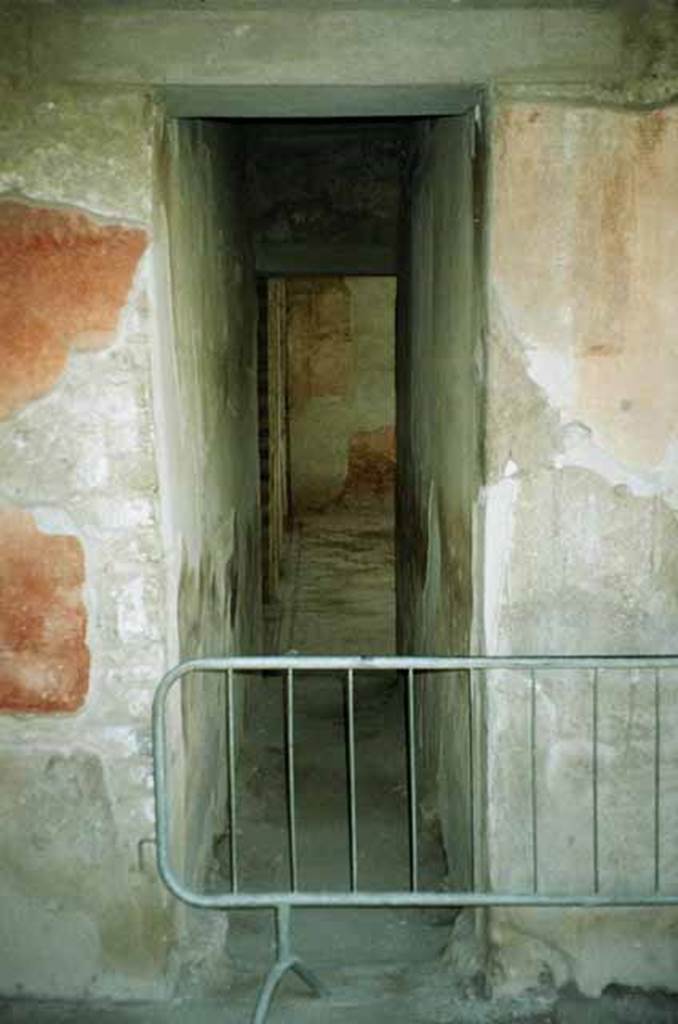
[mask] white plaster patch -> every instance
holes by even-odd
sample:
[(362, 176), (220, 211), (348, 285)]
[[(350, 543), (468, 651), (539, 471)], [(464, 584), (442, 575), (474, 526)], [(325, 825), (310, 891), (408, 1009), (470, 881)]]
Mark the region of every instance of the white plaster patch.
[(641, 472), (626, 465), (611, 455), (597, 444), (590, 430), (582, 424), (575, 422), (566, 425), (563, 430), (563, 450), (554, 456), (553, 463), (556, 468), (582, 468), (595, 473), (613, 486), (624, 486), (635, 496), (647, 498), (661, 494), (672, 508), (678, 508), (678, 441), (673, 440), (668, 445), (662, 462), (650, 469)]
[(137, 416), (137, 404), (133, 393), (126, 388), (117, 387), (108, 391), (99, 398), (98, 411), (108, 422), (115, 424), (117, 428)]
[(511, 558), (515, 505), (519, 488), (519, 480), (514, 476), (508, 476), (483, 490), (483, 502), (485, 513), (484, 545), (485, 551), (484, 576), (484, 624), (485, 648), (488, 654), (497, 653), (500, 615)]
[(541, 346), (526, 343), (524, 348), (529, 376), (544, 392), (550, 405), (567, 415), (572, 408), (575, 400), (575, 384), (576, 380), (575, 361), (571, 351), (558, 351)]
[(148, 631), (148, 619), (144, 599), (144, 581), (141, 577), (133, 580), (122, 589), (118, 601), (117, 621), (119, 637), (124, 641), (128, 641), (136, 639)]
[(96, 489), (107, 482), (109, 474), (109, 460), (103, 452), (94, 448), (77, 459), (75, 470), (75, 483), (84, 490)]
[(117, 388), (102, 397), (102, 403), (99, 407), (99, 414), (105, 422), (110, 444), (115, 453), (126, 451), (133, 451), (138, 447), (140, 434), (139, 427), (139, 409), (136, 397), (132, 391)]
[(151, 525), (153, 521), (153, 503), (149, 499), (138, 498), (127, 501), (123, 501), (113, 498), (100, 498), (95, 503), (95, 513), (98, 524), (102, 527), (115, 530), (132, 528)]
[[(642, 470), (629, 466), (611, 454), (597, 443), (590, 428), (581, 422), (575, 420), (563, 424), (563, 449), (554, 455), (553, 464), (556, 468), (581, 468), (593, 472), (612, 485), (625, 487), (634, 495), (640, 497), (663, 496), (671, 507), (678, 508), (678, 440), (673, 439), (668, 442), (662, 461), (653, 467)], [(527, 342), (524, 347), (528, 375), (544, 394), (549, 404), (565, 420), (574, 414), (576, 373), (575, 361), (571, 352), (549, 350)]]
[(78, 531), (71, 517), (64, 509), (47, 506), (31, 506), (28, 510), (32, 515), (38, 528), (42, 533), (52, 535), (71, 535), (78, 536)]
[(128, 696), (128, 708), (131, 715), (136, 718), (140, 718), (150, 714), (153, 697), (152, 691), (134, 690)]
[(148, 311), (143, 300), (150, 285), (150, 267), (151, 257), (147, 248), (140, 258), (135, 272), (132, 286), (118, 324), (117, 339), (119, 340), (124, 337), (144, 337), (146, 332), (148, 315)]

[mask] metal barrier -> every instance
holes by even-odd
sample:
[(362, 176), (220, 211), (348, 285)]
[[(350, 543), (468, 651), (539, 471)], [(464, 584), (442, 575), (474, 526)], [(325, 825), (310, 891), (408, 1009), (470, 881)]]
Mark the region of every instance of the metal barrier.
[[(678, 906), (678, 894), (662, 891), (660, 856), (661, 805), (661, 748), (667, 742), (661, 731), (661, 670), (678, 669), (678, 656), (514, 657), (261, 657), (200, 658), (181, 663), (165, 675), (156, 691), (153, 709), (153, 740), (158, 873), (174, 896), (194, 907), (214, 909), (270, 908), (276, 912), (277, 956), (261, 990), (253, 1018), (254, 1024), (263, 1024), (277, 985), (289, 970), (297, 974), (317, 996), (325, 991), (317, 977), (291, 952), (290, 913), (293, 907), (420, 907), (611, 907)], [(419, 888), (419, 852), (420, 836), (416, 726), (417, 677), (449, 672), (468, 672), (471, 716), (475, 715), (479, 686), (492, 686), (492, 673), (498, 670), (527, 673), (529, 692), (529, 724), (530, 802), (532, 825), (532, 884), (527, 892), (463, 891), (427, 891)], [(230, 889), (217, 893), (195, 891), (174, 873), (170, 855), (170, 802), (168, 790), (169, 757), (166, 712), (169, 693), (180, 680), (196, 672), (225, 677)], [(537, 775), (537, 674), (562, 669), (590, 672), (592, 733), (591, 740), (592, 857), (591, 890), (557, 894), (540, 891), (539, 878)], [(601, 891), (599, 855), (599, 700), (601, 672), (623, 670), (636, 673), (651, 687), (654, 712), (653, 760), (654, 882), (651, 892), (612, 893)], [(299, 888), (295, 767), (295, 690), (298, 672), (344, 674), (347, 775), (347, 818), (350, 885), (346, 891), (309, 891)], [(406, 762), (409, 853), (409, 888), (382, 892), (359, 889), (356, 778), (355, 673), (386, 672), (402, 673), (405, 685)], [(239, 877), (236, 724), (234, 690), (235, 674), (281, 673), (285, 694), (284, 741), (289, 888), (283, 891), (259, 892), (241, 891)]]

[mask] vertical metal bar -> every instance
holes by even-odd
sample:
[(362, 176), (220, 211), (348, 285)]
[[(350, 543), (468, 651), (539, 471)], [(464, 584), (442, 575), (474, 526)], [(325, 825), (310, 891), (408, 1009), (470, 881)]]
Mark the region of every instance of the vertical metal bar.
[(355, 737), (354, 704), (354, 674), (352, 669), (347, 669), (346, 693), (347, 731), (347, 761), (349, 816), (349, 855), (350, 877), (350, 889), (353, 893), (357, 890), (358, 880), (357, 826), (356, 803)]
[(470, 883), (470, 888), (474, 891), (476, 882), (475, 831), (476, 824), (475, 799), (475, 758), (474, 731), (476, 718), (475, 713), (475, 674), (474, 670), (468, 670), (468, 711), (469, 733), (469, 829)]
[(593, 670), (592, 689), (592, 804), (593, 846), (592, 852), (593, 864), (593, 889), (596, 894), (600, 891), (599, 859), (599, 798), (598, 775), (598, 744), (599, 722), (599, 672), (597, 668)]
[(285, 698), (285, 739), (288, 833), (288, 848), (291, 892), (296, 892), (298, 884), (296, 813), (295, 755), (294, 716), (294, 672), (293, 668), (288, 668), (286, 677)]
[(285, 961), (289, 959), (291, 955), (291, 946), (290, 929), (291, 909), (288, 904), (281, 904), (275, 907), (275, 921), (276, 951), (278, 960)]
[(158, 866), (163, 882), (166, 878), (169, 866), (169, 857), (170, 839), (169, 782), (167, 766), (168, 748), (167, 725), (167, 706), (169, 685), (164, 681), (157, 689), (153, 697), (152, 714), (153, 764), (154, 778), (155, 827), (156, 833)]
[(536, 724), (536, 676), (535, 669), (530, 669), (530, 717), (529, 738), (531, 773), (531, 822), (532, 844), (532, 887), (535, 895), (538, 891), (538, 811), (536, 773), (537, 769)]
[(230, 667), (227, 671), (227, 751), (228, 773), (228, 800), (229, 834), (230, 871), (231, 891), (234, 893), (238, 892), (237, 835), (237, 810), (236, 777), (235, 727), (234, 712), (234, 670)]
[(417, 891), (419, 878), (418, 854), (417, 774), (416, 761), (415, 726), (414, 670), (410, 667), (407, 671), (406, 716), (407, 761), (408, 785), (409, 817), (410, 875), (410, 888), (412, 892)]
[(660, 833), (661, 817), (660, 794), (661, 781), (660, 760), (661, 749), (660, 745), (661, 739), (660, 722), (661, 716), (660, 693), (660, 673), (658, 668), (654, 670), (654, 714), (655, 718), (654, 729), (655, 740), (654, 747), (654, 892), (659, 894), (661, 881), (660, 874)]

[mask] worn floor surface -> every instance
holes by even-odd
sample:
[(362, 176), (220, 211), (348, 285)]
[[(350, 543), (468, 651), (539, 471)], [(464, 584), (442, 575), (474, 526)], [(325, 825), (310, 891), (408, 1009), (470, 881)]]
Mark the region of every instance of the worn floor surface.
[[(611, 995), (598, 1000), (587, 1000), (577, 996), (562, 996), (555, 1001), (545, 997), (497, 1002), (478, 1001), (448, 997), (444, 1006), (432, 1002), (429, 995), (413, 993), (410, 997), (380, 995), (364, 987), (353, 976), (346, 983), (345, 993), (339, 986), (335, 995), (323, 1003), (286, 991), (279, 995), (269, 1019), (271, 1024), (432, 1024), (543, 1024), (674, 1024), (678, 1019), (678, 1006), (667, 997), (628, 993)], [(99, 1004), (83, 1007), (54, 1003), (0, 1003), (0, 1023), (5, 1024), (185, 1024), (242, 1024), (250, 1019), (251, 993), (247, 991), (245, 1000), (237, 994), (227, 1004), (215, 1002), (178, 1002), (170, 1005), (144, 1004)], [(361, 994), (366, 1001), (356, 1002)]]
[[(306, 910), (294, 914), (293, 945), (331, 989), (326, 1000), (311, 999), (293, 978), (283, 982), (269, 1017), (270, 1024), (428, 1024), (526, 1022), (537, 1024), (678, 1024), (678, 1004), (667, 997), (616, 991), (595, 1002), (572, 995), (537, 993), (515, 1000), (482, 999), (476, 987), (454, 975), (443, 954), (451, 939), (452, 912), (380, 910)], [(301, 521), (293, 535), (278, 607), (269, 615), (271, 652), (392, 654), (394, 647), (394, 568), (392, 523), (383, 506), (340, 510)], [(344, 825), (346, 805), (345, 725), (341, 678), (324, 681), (316, 675), (299, 684), (295, 704), (300, 887), (342, 888), (348, 880), (348, 837)], [(362, 888), (404, 887), (408, 877), (402, 700), (396, 679), (356, 679), (356, 725), (358, 784), (359, 879)], [(0, 1022), (8, 1024), (240, 1024), (250, 1019), (258, 986), (272, 955), (272, 921), (269, 912), (242, 912), (232, 914), (230, 944), (235, 981), (227, 996), (218, 1001), (185, 1001), (168, 1004), (75, 1004), (0, 1001)], [(287, 883), (281, 680), (272, 676), (254, 684), (250, 696), (247, 758), (242, 767), (248, 782), (240, 796), (241, 869), (244, 886), (260, 890)], [(444, 878), (444, 864), (435, 829), (424, 830), (421, 853), (426, 882), (433, 887)]]
[[(337, 654), (393, 653), (395, 644), (393, 529), (383, 505), (308, 517), (296, 526), (281, 592), (280, 613), (273, 625), (270, 648), (277, 652)], [(349, 838), (347, 820), (346, 726), (343, 677), (312, 674), (300, 677), (295, 691), (295, 706), (299, 889), (346, 890), (349, 884)], [(358, 888), (404, 890), (408, 884), (409, 861), (403, 695), (395, 675), (357, 674), (355, 682), (358, 867)], [(250, 686), (248, 754), (243, 767), (250, 780), (241, 801), (240, 845), (244, 887), (256, 889), (287, 887), (289, 881), (285, 808), (282, 678), (268, 677)], [(295, 948), (317, 968), (432, 963), (445, 945), (451, 915), (397, 910), (310, 910), (294, 913)], [(269, 929), (263, 938), (260, 919), (242, 913), (233, 924), (231, 949), (239, 963), (263, 962), (269, 951)], [(444, 863), (436, 831), (423, 831), (420, 853), (424, 877), (431, 886), (442, 884)]]

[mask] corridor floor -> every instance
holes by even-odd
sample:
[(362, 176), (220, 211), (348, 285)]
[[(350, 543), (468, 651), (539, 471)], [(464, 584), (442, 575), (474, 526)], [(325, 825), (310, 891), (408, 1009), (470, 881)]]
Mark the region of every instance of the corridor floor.
[[(272, 616), (269, 649), (277, 653), (293, 651), (303, 654), (388, 654), (394, 652), (395, 614), (393, 528), (382, 504), (334, 511), (306, 518), (296, 525), (283, 578), (278, 616)], [(347, 822), (344, 680), (337, 675), (308, 674), (299, 678), (295, 694), (297, 804), (300, 888), (347, 889), (349, 880), (349, 844)], [(355, 678), (358, 868), (360, 889), (404, 889), (408, 883), (409, 861), (403, 695), (396, 675), (365, 673)], [(240, 838), (245, 859), (242, 869), (246, 884), (258, 889), (287, 883), (282, 677), (266, 678), (251, 684), (248, 715), (248, 757), (243, 768), (250, 781), (244, 796)], [(393, 910), (311, 910), (294, 913), (295, 946), (314, 966), (429, 963), (437, 957), (445, 943), (450, 915)], [(431, 885), (442, 883), (445, 865), (435, 827), (423, 831), (421, 857)], [(256, 959), (255, 941), (245, 933), (253, 929), (243, 913), (242, 938), (236, 923), (232, 946), (234, 956)]]
[(291, 537), (269, 646), (277, 651), (296, 650), (301, 654), (315, 653), (354, 654), (387, 654), (395, 652), (395, 561), (393, 517), (384, 501), (342, 507), (305, 517), (296, 524)]

